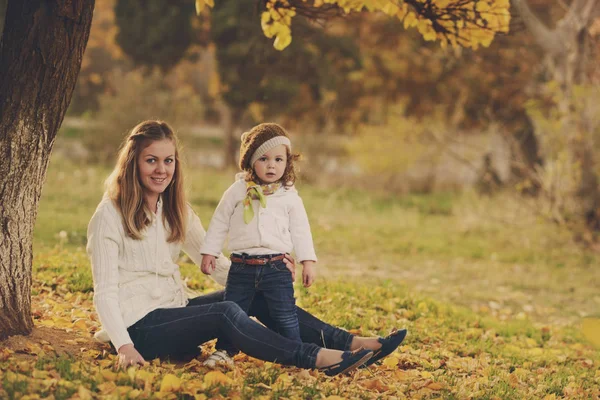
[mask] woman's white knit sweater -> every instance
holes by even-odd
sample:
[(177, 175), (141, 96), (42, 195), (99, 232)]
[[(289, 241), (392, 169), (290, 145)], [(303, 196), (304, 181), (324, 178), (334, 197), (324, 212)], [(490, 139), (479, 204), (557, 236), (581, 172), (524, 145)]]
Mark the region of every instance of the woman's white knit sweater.
[[(182, 249), (197, 265), (201, 264), (202, 256), (200, 252), (206, 233), (198, 217), (189, 205), (186, 238), (184, 243), (167, 243), (168, 233), (162, 223), (162, 207), (160, 202), (152, 224), (145, 230), (143, 239), (139, 240), (132, 239), (125, 234), (121, 216), (113, 202), (105, 196), (89, 223), (87, 251), (91, 260), (94, 283), (94, 303), (102, 325), (117, 350), (124, 344), (132, 343), (127, 328), (142, 318), (150, 312), (159, 308), (182, 307), (188, 303), (178, 266), (176, 262)], [(222, 254), (217, 260), (216, 269), (211, 276), (219, 283), (225, 285), (230, 263)]]

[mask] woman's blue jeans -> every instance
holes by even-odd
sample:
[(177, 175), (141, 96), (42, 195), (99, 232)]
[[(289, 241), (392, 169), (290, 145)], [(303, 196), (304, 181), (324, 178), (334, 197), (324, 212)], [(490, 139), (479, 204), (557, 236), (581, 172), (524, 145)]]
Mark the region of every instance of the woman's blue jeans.
[[(200, 351), (198, 346), (211, 339), (222, 337), (231, 342), (236, 348), (253, 357), (267, 361), (304, 368), (314, 368), (319, 346), (347, 351), (352, 340), (352, 335), (345, 331), (328, 325), (300, 308), (297, 308), (302, 344), (286, 338), (254, 321), (235, 303), (223, 301), (224, 292), (220, 291), (191, 299), (186, 307), (157, 309), (151, 312), (133, 325), (128, 330), (135, 347), (145, 359), (162, 358), (180, 358), (198, 355)], [(263, 324), (270, 328), (275, 326), (262, 297), (257, 295), (248, 314), (256, 316)]]

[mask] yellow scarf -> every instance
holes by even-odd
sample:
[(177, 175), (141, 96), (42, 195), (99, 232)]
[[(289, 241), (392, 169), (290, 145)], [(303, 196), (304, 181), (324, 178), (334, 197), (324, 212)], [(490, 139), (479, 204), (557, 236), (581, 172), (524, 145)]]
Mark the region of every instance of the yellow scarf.
[(280, 182), (263, 185), (259, 185), (253, 181), (250, 181), (246, 183), (247, 188), (246, 195), (243, 201), (244, 209), (244, 222), (247, 224), (251, 222), (254, 217), (254, 210), (252, 206), (252, 199), (258, 199), (261, 207), (266, 208), (266, 196), (275, 193), (282, 185)]

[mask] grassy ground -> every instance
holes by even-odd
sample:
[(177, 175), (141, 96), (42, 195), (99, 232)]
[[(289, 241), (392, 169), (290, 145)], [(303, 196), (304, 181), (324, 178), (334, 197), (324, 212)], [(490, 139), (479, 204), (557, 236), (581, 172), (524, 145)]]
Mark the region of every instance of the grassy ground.
[[(258, 397), (277, 398), (308, 398), (338, 396), (345, 398), (598, 398), (600, 356), (579, 333), (580, 317), (596, 313), (600, 304), (598, 255), (578, 249), (566, 232), (535, 219), (527, 205), (507, 197), (480, 199), (468, 194), (393, 197), (340, 188), (316, 188), (298, 184), (310, 217), (319, 259), (319, 280), (311, 290), (297, 289), (299, 303), (327, 321), (362, 334), (382, 334), (395, 327), (407, 327), (410, 333), (405, 345), (382, 365), (347, 377), (331, 379), (290, 368), (282, 368), (241, 357), (233, 370), (210, 374), (195, 361), (185, 364), (156, 363), (144, 371), (115, 373), (109, 368), (114, 360), (110, 353), (81, 351), (74, 359), (63, 355), (55, 359), (52, 351), (42, 351), (36, 363), (15, 360), (9, 351), (0, 354), (3, 388), (0, 397), (19, 398), (24, 392), (59, 398), (109, 396), (148, 398), (151, 392), (162, 398)], [(91, 276), (84, 250), (86, 225), (102, 195), (102, 181), (110, 171), (96, 167), (81, 167), (56, 158), (51, 164), (40, 207), (34, 241), (34, 313), (37, 325), (72, 329), (74, 337), (86, 337), (98, 327), (91, 304)], [(224, 189), (232, 182), (232, 173), (189, 171), (190, 200), (206, 226)], [(182, 266), (190, 288), (200, 292), (215, 288), (193, 265)]]

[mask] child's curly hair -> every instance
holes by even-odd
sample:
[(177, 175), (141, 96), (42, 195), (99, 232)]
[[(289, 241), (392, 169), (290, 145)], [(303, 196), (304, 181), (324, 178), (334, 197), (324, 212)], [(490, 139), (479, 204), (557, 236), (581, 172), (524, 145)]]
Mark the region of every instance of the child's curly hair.
[[(256, 174), (252, 165), (252, 158), (257, 150), (266, 142), (277, 138), (284, 139), (279, 142), (289, 143), (289, 137), (284, 128), (275, 123), (262, 123), (252, 128), (250, 131), (242, 133), (241, 140), (239, 165), (241, 170), (246, 171), (246, 181), (261, 182)], [(294, 165), (294, 161), (298, 161), (301, 157), (299, 153), (291, 153), (290, 146), (286, 145), (286, 153), (287, 157), (286, 164), (286, 168), (280, 181), (287, 187), (292, 186), (295, 182), (297, 177)]]

